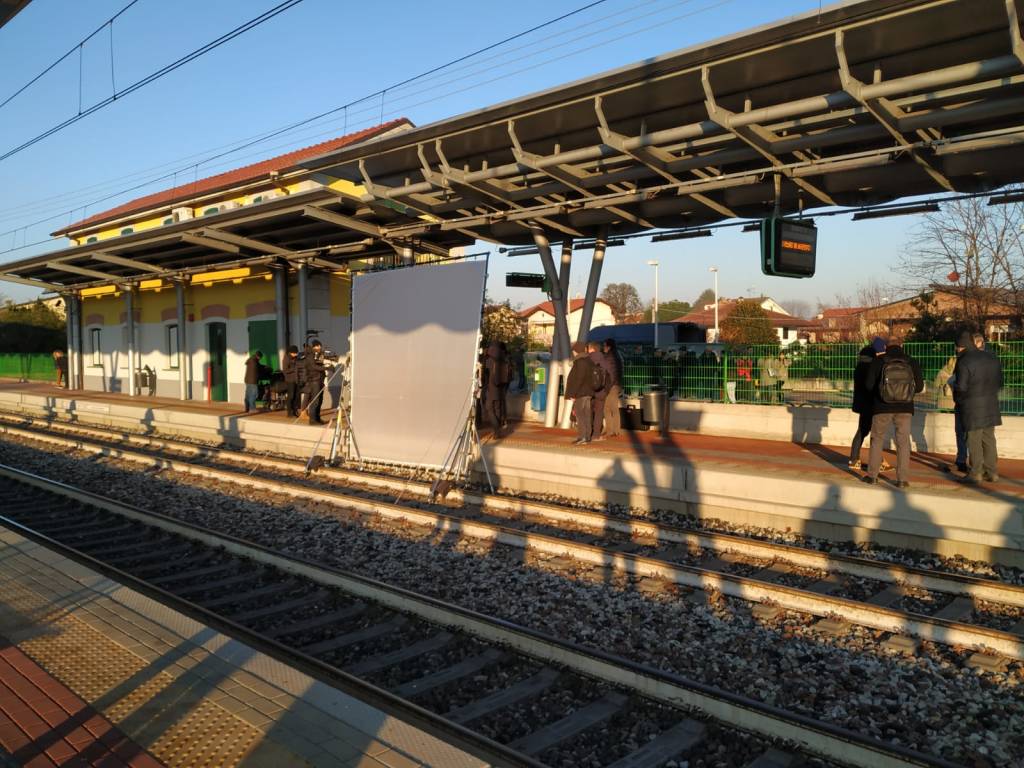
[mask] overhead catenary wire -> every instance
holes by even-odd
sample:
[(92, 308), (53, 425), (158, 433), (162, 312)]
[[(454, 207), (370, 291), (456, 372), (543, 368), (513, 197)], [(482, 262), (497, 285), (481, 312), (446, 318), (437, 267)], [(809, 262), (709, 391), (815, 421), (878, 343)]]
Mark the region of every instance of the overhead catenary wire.
[[(241, 35), (259, 26), (280, 14), (300, 4), (304, 0), (287, 0), (281, 3), (171, 63), (151, 73), (121, 90), (83, 110), (80, 103), (79, 114), (67, 119), (0, 155), (0, 162), (63, 130), (71, 125), (144, 87)], [(81, 74), (80, 76), (80, 99), (81, 101)]]
[[(466, 61), (476, 56), (577, 15), (604, 3), (609, 0), (594, 0), (575, 9), (521, 31), (421, 73), (401, 80), (384, 88), (340, 106), (262, 134), (257, 134), (248, 139), (243, 139), (241, 144), (230, 143), (223, 146), (224, 150), (206, 158), (198, 164), (206, 165), (217, 160), (341, 112), (345, 113), (347, 123), (348, 109), (363, 102), (373, 99), (385, 92), (390, 92), (421, 79), (437, 73), (449, 67)], [(168, 172), (153, 180), (110, 194), (99, 200), (91, 201), (84, 206), (76, 205), (72, 210), (82, 207), (87, 207), (114, 197), (142, 188), (148, 183), (156, 183), (172, 176), (173, 172)], [(26, 225), (18, 225), (17, 230), (51, 221), (69, 213), (63, 206), (60, 212)], [(28, 204), (8, 209), (8, 211), (23, 210)], [(63, 199), (73, 193), (67, 193), (53, 199)], [(15, 230), (10, 230), (0, 234), (2, 236)], [(141, 175), (141, 172), (123, 178)], [(95, 185), (83, 189), (93, 189)], [(192, 168), (191, 162), (186, 168)], [(1, 160), (7, 156), (0, 156)]]
[[(263, 144), (272, 139), (295, 131), (302, 127), (309, 126), (322, 122), (321, 129), (329, 125), (323, 120), (328, 120), (339, 113), (343, 114), (347, 132), (351, 118), (363, 115), (373, 115), (370, 119), (360, 120), (351, 125), (351, 129), (396, 115), (402, 110), (392, 110), (384, 114), (378, 112), (378, 107), (373, 104), (375, 97), (390, 94), (423, 78), (438, 74), (454, 64), (463, 63), (481, 53), (493, 50), (502, 45), (576, 15), (607, 1), (598, 0), (579, 7), (571, 11), (459, 57), (447, 63), (433, 67), (418, 75), (412, 76), (342, 105), (263, 134), (257, 134), (239, 144), (223, 144), (223, 150), (188, 165), (184, 170), (197, 170), (198, 166), (206, 166), (251, 147)], [(169, 171), (154, 179), (150, 179), (90, 201), (84, 205), (77, 205), (70, 211), (63, 206), (59, 212), (26, 225), (20, 225), (6, 232), (0, 232), (1, 236), (73, 214), (74, 209), (87, 208), (124, 194), (142, 189), (149, 185), (177, 176), (183, 169), (179, 168), (174, 171)], [(592, 49), (593, 45), (588, 44), (577, 49), (543, 61), (537, 64), (505, 73), (478, 83), (471, 84), (447, 95), (452, 95), (483, 86)], [(613, 24), (588, 33), (571, 38), (568, 42), (573, 43), (587, 39), (612, 29), (616, 35), (609, 40), (620, 39), (647, 31), (656, 25), (649, 26), (623, 34), (621, 30), (622, 24)], [(618, 11), (544, 38), (548, 40), (554, 37), (573, 33), (623, 14), (626, 11)], [(393, 107), (400, 102), (419, 97), (419, 101), (401, 109), (405, 109), (436, 101), (438, 97), (423, 98), (425, 91), (418, 89), (409, 95), (389, 104)], [(732, 0), (720, 1), (665, 20), (656, 26), (679, 20), (726, 4)], [(485, 67), (460, 78), (446, 81), (427, 89), (427, 91), (468, 79), (474, 75), (490, 73), (499, 67)], [(655, 12), (635, 16), (623, 23), (634, 23), (666, 9), (662, 8)], [(322, 131), (315, 134), (306, 134), (310, 139), (326, 135), (333, 135), (334, 131)], [(499, 66), (507, 66), (530, 57), (521, 56)], [(352, 108), (369, 101), (369, 105), (353, 112)], [(516, 51), (533, 46), (535, 42), (512, 49)], [(694, 0), (676, 0), (676, 4), (686, 5)], [(650, 0), (639, 5), (653, 5), (658, 0)], [(20, 218), (20, 215), (8, 216), (8, 220)], [(261, 150), (260, 155), (278, 147)], [(511, 52), (507, 51), (499, 55), (504, 57)], [(290, 143), (277, 145), (279, 147), (290, 146)], [(70, 193), (57, 199), (66, 198)], [(44, 243), (45, 239), (34, 244)], [(630, 10), (637, 10), (635, 5)], [(33, 244), (17, 248), (29, 247)]]
[(49, 65), (0, 103), (1, 109), (34, 84), (77, 51), (81, 54), (81, 50), (84, 45), (109, 25), (112, 31), (112, 24), (123, 14), (140, 1), (132, 0), (128, 4), (100, 25), (92, 32), (73, 46), (64, 54)]

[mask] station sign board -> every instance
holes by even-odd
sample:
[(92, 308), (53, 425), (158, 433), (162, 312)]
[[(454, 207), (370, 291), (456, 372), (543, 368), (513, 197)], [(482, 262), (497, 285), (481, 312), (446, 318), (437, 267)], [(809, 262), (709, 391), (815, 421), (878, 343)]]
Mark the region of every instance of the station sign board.
[(506, 287), (514, 287), (535, 288), (547, 290), (547, 279), (545, 274), (539, 273), (527, 273), (511, 272), (506, 274), (505, 283)]
[(761, 253), (762, 271), (765, 275), (798, 278), (811, 277), (815, 274), (817, 231), (812, 221), (789, 219), (775, 216), (761, 221)]

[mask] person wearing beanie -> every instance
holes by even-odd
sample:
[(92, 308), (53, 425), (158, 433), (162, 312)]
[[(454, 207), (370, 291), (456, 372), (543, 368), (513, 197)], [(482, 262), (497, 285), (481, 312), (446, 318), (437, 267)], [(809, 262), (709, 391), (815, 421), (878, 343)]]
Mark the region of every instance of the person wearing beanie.
[[(858, 360), (853, 375), (853, 386), (852, 411), (859, 415), (858, 428), (852, 440), (848, 466), (852, 469), (861, 469), (861, 450), (864, 439), (870, 434), (871, 430), (873, 414), (873, 396), (866, 384), (866, 377), (872, 363), (877, 356), (884, 354), (885, 350), (885, 341), (877, 336), (871, 344), (861, 349), (858, 355)], [(883, 462), (882, 469), (890, 468)]]
[(914, 396), (924, 390), (924, 383), (920, 363), (902, 350), (900, 344), (890, 341), (883, 354), (877, 356), (868, 369), (865, 379), (866, 388), (872, 393), (872, 408), (873, 412), (868, 470), (864, 480), (870, 484), (877, 483), (882, 461), (882, 445), (891, 426), (895, 428), (895, 438), (897, 457), (896, 488), (905, 488), (909, 487), (909, 470), (911, 449), (910, 431), (914, 410)]
[(593, 435), (593, 425), (592, 402), (595, 391), (595, 364), (589, 355), (586, 345), (578, 341), (571, 346), (574, 358), (572, 366), (565, 383), (565, 399), (573, 399), (573, 414), (576, 420), (578, 436), (573, 445), (590, 443)]
[(282, 365), (282, 371), (286, 388), (286, 404), (288, 415), (293, 418), (297, 418), (299, 414), (299, 403), (301, 387), (300, 376), (301, 361), (299, 361), (299, 351), (297, 345), (290, 345), (287, 349)]
[(1003, 383), (1001, 363), (995, 354), (984, 348), (984, 339), (978, 344), (973, 333), (965, 331), (958, 336), (957, 345), (965, 350), (958, 360), (954, 372), (953, 394), (955, 403), (961, 414), (963, 429), (966, 433), (970, 468), (963, 481), (970, 484), (978, 484), (982, 479), (992, 482), (998, 481), (997, 462), (998, 458), (994, 428), (1002, 424), (998, 396)]

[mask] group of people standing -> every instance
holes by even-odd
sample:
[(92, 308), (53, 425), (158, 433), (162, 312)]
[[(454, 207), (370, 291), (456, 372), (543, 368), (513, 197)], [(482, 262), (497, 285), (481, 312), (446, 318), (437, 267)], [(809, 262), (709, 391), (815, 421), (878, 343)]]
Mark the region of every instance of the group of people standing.
[(602, 344), (595, 342), (576, 342), (572, 348), (574, 359), (565, 384), (565, 398), (573, 400), (573, 411), (578, 435), (573, 444), (586, 444), (594, 440), (600, 440), (621, 434), (620, 411), (623, 378), (623, 360), (616, 347), (614, 340), (609, 339)]
[[(852, 441), (849, 463), (851, 468), (862, 468), (860, 455), (864, 439), (870, 434), (869, 458), (864, 479), (869, 484), (877, 484), (880, 471), (891, 468), (883, 462), (882, 449), (890, 430), (894, 429), (897, 460), (895, 485), (899, 488), (908, 488), (911, 447), (910, 435), (915, 395), (923, 391), (924, 382), (919, 362), (904, 351), (900, 344), (877, 337), (860, 351), (854, 374), (853, 411), (859, 414), (858, 428)], [(986, 349), (982, 334), (964, 331), (957, 337), (955, 362), (947, 383), (953, 394), (957, 448), (956, 467), (964, 473), (963, 481), (972, 484), (998, 480), (996, 443), (994, 428), (1001, 424), (998, 396), (1002, 383), (1002, 370), (998, 356)]]
[[(306, 347), (301, 357), (297, 345), (289, 346), (282, 365), (282, 374), (285, 387), (285, 402), (289, 417), (298, 418), (301, 410), (306, 413), (310, 424), (324, 424), (321, 418), (321, 411), (326, 374), (322, 343), (314, 338)], [(255, 410), (256, 402), (260, 397), (260, 381), (269, 378), (269, 369), (262, 364), (263, 352), (256, 349), (245, 362), (245, 411)], [(267, 403), (268, 394), (263, 394), (263, 400)]]

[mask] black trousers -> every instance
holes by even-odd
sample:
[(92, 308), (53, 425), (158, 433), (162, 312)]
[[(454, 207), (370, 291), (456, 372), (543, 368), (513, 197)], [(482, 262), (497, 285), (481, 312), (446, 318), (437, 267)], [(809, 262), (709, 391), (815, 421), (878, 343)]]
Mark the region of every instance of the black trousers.
[(300, 405), (301, 393), (297, 382), (286, 382), (286, 405), (288, 413), (293, 417), (298, 415)]
[(507, 425), (507, 405), (506, 388), (488, 388), (486, 396), (487, 409), (493, 429), (496, 433)]
[(858, 427), (851, 444), (850, 457), (850, 462), (859, 462), (861, 453), (862, 444), (865, 438), (871, 433), (872, 425), (872, 413), (859, 413)]
[(976, 479), (983, 477), (988, 478), (997, 476), (997, 445), (995, 436), (994, 427), (986, 427), (973, 430), (967, 432), (968, 451), (970, 459), (970, 473)]
[(307, 402), (306, 409), (310, 422), (316, 422), (322, 420), (320, 415), (323, 396), (323, 384), (319, 383), (312, 385), (308, 385), (306, 393), (307, 397)]

